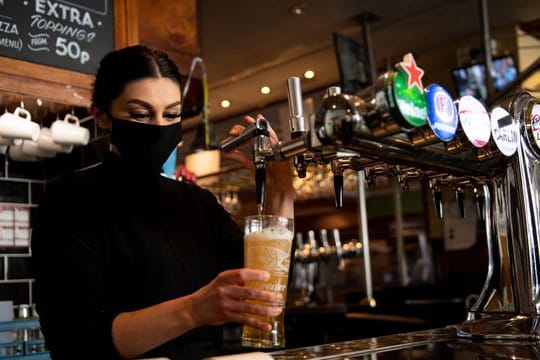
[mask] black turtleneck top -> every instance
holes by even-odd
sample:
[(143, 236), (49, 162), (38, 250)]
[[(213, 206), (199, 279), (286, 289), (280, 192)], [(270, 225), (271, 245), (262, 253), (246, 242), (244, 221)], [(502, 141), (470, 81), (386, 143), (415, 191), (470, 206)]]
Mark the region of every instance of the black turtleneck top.
[[(114, 359), (120, 357), (113, 344), (111, 328), (114, 317), (121, 312), (132, 311), (192, 293), (208, 283), (222, 270), (242, 267), (243, 248), (241, 230), (210, 192), (188, 183), (175, 181), (158, 175), (144, 176), (131, 172), (124, 162), (111, 154), (107, 154), (104, 163), (83, 171), (78, 171), (62, 177), (49, 185), (39, 206), (32, 236), (32, 251), (36, 282), (35, 289), (36, 304), (47, 345), (54, 359)], [(222, 339), (222, 328), (209, 326), (193, 330), (147, 353), (144, 357), (163, 356), (173, 359), (199, 359), (219, 352)]]

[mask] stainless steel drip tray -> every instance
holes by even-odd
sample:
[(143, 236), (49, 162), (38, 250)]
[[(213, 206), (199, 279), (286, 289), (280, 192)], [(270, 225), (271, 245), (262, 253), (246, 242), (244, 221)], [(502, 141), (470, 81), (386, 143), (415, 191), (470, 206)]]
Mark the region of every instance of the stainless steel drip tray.
[(295, 359), (317, 359), (321, 360), (332, 359), (383, 359), (432, 360), (458, 359), (463, 360), (484, 358), (497, 359), (540, 359), (540, 344), (536, 343), (522, 342), (473, 341), (458, 339), (454, 328), (450, 326), (444, 328), (400, 334), (335, 343), (273, 352), (269, 353), (274, 360)]

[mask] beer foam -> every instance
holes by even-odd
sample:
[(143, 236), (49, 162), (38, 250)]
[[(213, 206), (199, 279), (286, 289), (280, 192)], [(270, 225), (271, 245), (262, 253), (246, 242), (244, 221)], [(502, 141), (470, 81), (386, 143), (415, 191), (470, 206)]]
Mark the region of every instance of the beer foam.
[(246, 234), (246, 238), (253, 239), (258, 239), (262, 240), (269, 239), (275, 240), (292, 241), (294, 236), (293, 232), (285, 228), (279, 227), (269, 227), (259, 231)]

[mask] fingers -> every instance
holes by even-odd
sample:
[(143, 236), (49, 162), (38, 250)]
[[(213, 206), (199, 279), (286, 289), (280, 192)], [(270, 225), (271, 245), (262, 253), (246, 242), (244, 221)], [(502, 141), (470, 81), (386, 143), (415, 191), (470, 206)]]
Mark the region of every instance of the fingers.
[(271, 275), (266, 271), (253, 269), (243, 268), (241, 269), (236, 269), (228, 270), (224, 271), (218, 275), (218, 279), (220, 279), (231, 284), (242, 284), (246, 281), (265, 281), (269, 279)]
[(245, 126), (239, 124), (235, 124), (229, 131), (228, 135), (234, 137), (235, 137), (239, 135), (245, 130)]
[[(243, 126), (239, 124), (235, 124), (229, 131), (228, 135), (231, 136), (237, 136), (245, 130), (245, 126)], [(257, 114), (255, 118), (254, 118), (250, 116), (246, 116), (242, 119), (248, 126), (254, 123), (255, 123), (256, 119), (264, 119), (264, 116), (261, 114)], [(269, 134), (271, 141), (272, 144), (276, 144), (279, 140), (276, 133), (275, 132), (270, 126), (268, 130), (269, 130)]]
[(221, 289), (223, 296), (236, 300), (242, 301), (247, 300), (257, 301), (265, 303), (279, 303), (283, 300), (281, 294), (273, 292), (244, 287), (242, 286), (230, 285), (232, 286), (226, 286)]
[(247, 325), (254, 328), (259, 329), (263, 331), (268, 332), (272, 330), (272, 325), (266, 322), (264, 322), (256, 318), (244, 315), (245, 314), (237, 313), (232, 313), (228, 314), (228, 318), (229, 317), (231, 322), (239, 323), (242, 324)]
[(215, 325), (227, 322), (235, 322), (247, 325), (265, 331), (270, 331), (269, 318), (279, 315), (283, 310), (284, 299), (280, 294), (255, 288), (249, 288), (245, 286), (246, 282), (253, 281), (267, 281), (271, 277), (267, 271), (243, 268), (224, 271), (217, 276), (212, 282), (195, 293), (193, 297), (198, 304), (196, 308), (196, 323), (204, 325)]

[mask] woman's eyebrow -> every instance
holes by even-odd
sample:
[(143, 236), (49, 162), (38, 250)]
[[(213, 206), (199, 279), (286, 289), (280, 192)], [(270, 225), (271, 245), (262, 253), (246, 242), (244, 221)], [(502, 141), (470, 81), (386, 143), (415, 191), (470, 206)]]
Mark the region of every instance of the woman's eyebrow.
[(181, 101), (177, 101), (175, 102), (174, 102), (166, 106), (166, 110), (167, 109), (177, 106), (181, 105), (182, 103)]
[[(127, 102), (128, 104), (133, 103), (133, 104), (137, 104), (150, 109), (153, 108), (152, 104), (149, 103), (143, 100), (137, 99), (129, 99)], [(181, 101), (177, 101), (170, 104), (165, 107), (167, 109), (177, 106), (181, 105), (182, 103)]]
[(138, 99), (131, 99), (126, 102), (126, 103), (130, 104), (131, 103), (140, 105), (147, 108), (152, 108), (152, 105), (149, 103), (145, 101)]

